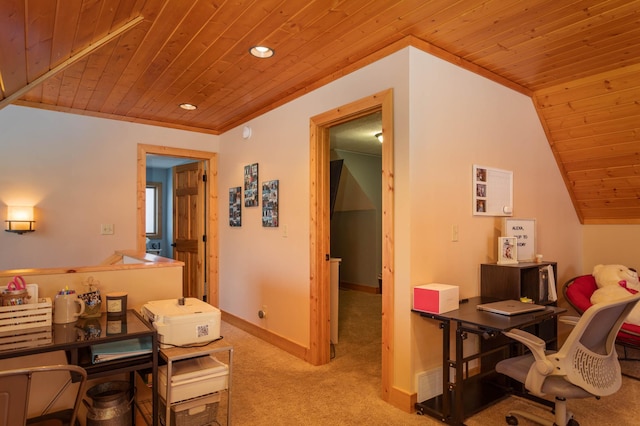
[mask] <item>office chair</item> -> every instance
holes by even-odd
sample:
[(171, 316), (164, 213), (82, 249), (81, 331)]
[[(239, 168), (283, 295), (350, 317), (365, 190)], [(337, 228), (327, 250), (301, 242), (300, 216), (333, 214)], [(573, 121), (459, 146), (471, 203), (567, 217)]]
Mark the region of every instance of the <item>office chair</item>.
[[(51, 365), (26, 368), (22, 368), (0, 371), (0, 426), (38, 425), (42, 424), (51, 425), (75, 425), (79, 406), (83, 396), (87, 378), (86, 372), (83, 368), (73, 365)], [(58, 391), (39, 416), (28, 418), (29, 398), (39, 390), (31, 387), (33, 376), (48, 377), (54, 375), (60, 376), (60, 374), (66, 375), (66, 380), (62, 388)], [(73, 407), (53, 412), (49, 412), (65, 391), (72, 392), (75, 396)]]
[[(595, 278), (590, 274), (570, 278), (564, 285), (562, 289), (565, 299), (580, 315), (591, 306), (590, 298), (597, 288)], [(618, 334), (616, 340), (616, 344), (621, 346), (623, 350), (622, 356), (619, 356), (619, 360), (628, 361), (640, 361), (640, 358), (634, 357), (628, 355), (628, 349), (640, 351), (640, 325), (633, 324), (624, 322)], [(640, 381), (640, 378), (635, 376), (623, 373), (626, 376)]]
[(615, 347), (616, 336), (626, 317), (640, 299), (640, 293), (624, 299), (592, 305), (581, 317), (563, 317), (559, 320), (575, 326), (558, 352), (545, 350), (545, 341), (530, 333), (516, 328), (503, 334), (525, 345), (532, 352), (503, 360), (496, 365), (496, 371), (524, 384), (529, 393), (538, 397), (555, 396), (555, 422), (543, 418), (529, 413), (515, 410), (508, 413), (505, 419), (509, 425), (518, 425), (516, 415), (543, 425), (577, 426), (578, 422), (573, 419), (573, 413), (567, 410), (567, 399), (571, 399), (606, 396), (617, 392), (621, 385), (622, 378), (620, 366)]

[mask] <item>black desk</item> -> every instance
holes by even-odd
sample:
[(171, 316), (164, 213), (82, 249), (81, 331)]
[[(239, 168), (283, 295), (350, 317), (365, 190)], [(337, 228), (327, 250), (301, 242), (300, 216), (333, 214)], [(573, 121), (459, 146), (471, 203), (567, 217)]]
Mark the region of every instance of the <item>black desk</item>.
[[(46, 329), (52, 330), (52, 338), (44, 341), (36, 346), (31, 347), (4, 349), (0, 346), (0, 359), (57, 351), (65, 351), (69, 364), (79, 365), (87, 370), (88, 379), (97, 378), (122, 373), (130, 373), (130, 378), (133, 382), (133, 372), (141, 370), (150, 370), (152, 374), (153, 400), (153, 424), (157, 426), (158, 418), (157, 382), (158, 352), (157, 334), (154, 327), (133, 310), (129, 310), (122, 319), (108, 318), (105, 312), (98, 318), (80, 319), (76, 322), (67, 324), (54, 324)], [(118, 360), (92, 364), (90, 346), (99, 343), (103, 343), (133, 339), (149, 336), (152, 340), (152, 353)]]
[[(502, 358), (505, 351), (511, 356), (517, 355), (523, 349), (514, 341), (501, 334), (513, 328), (530, 329), (533, 333), (543, 322), (552, 323), (554, 332), (550, 343), (554, 344), (557, 337), (557, 315), (567, 310), (549, 305), (545, 310), (511, 317), (476, 310), (477, 304), (491, 302), (497, 299), (475, 297), (460, 305), (458, 310), (440, 314), (436, 314), (417, 311), (421, 316), (439, 321), (443, 334), (443, 393), (426, 401), (416, 403), (416, 409), (419, 413), (431, 416), (451, 425), (461, 425), (465, 419), (509, 395), (511, 389), (506, 384), (506, 379), (493, 370), (497, 357)], [(481, 345), (479, 353), (465, 357), (463, 353), (463, 342), (470, 333), (477, 335), (482, 339), (494, 341), (489, 345)], [(455, 358), (451, 359), (451, 345), (450, 334), (452, 321), (457, 322), (455, 344)], [(470, 362), (477, 359), (481, 362), (479, 374), (469, 376), (468, 366)], [(455, 381), (451, 380), (450, 368), (455, 369)], [(489, 358), (489, 363), (483, 362), (483, 358)]]

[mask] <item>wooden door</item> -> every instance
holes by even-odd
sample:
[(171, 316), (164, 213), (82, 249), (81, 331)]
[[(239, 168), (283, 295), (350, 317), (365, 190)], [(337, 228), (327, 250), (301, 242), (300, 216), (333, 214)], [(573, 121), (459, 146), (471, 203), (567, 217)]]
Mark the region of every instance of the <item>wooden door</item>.
[(204, 228), (205, 206), (204, 199), (206, 178), (204, 174), (204, 167), (203, 162), (195, 162), (175, 167), (173, 179), (174, 185), (174, 237), (173, 258), (184, 262), (183, 279), (183, 296), (204, 299), (205, 279), (204, 251), (205, 247), (204, 240), (206, 232)]

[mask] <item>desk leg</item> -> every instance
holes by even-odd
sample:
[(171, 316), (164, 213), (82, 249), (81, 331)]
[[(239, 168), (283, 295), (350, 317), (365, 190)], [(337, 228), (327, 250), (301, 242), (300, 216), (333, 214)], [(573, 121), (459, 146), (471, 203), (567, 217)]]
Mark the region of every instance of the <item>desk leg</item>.
[(456, 351), (455, 368), (456, 373), (455, 382), (453, 385), (454, 401), (453, 411), (454, 413), (453, 424), (463, 424), (465, 417), (464, 410), (463, 391), (462, 393), (464, 377), (464, 361), (463, 342), (466, 338), (466, 332), (461, 328), (462, 323), (458, 322), (456, 333), (456, 344), (455, 353)]
[(157, 335), (158, 334), (154, 333), (152, 339), (152, 405), (152, 426), (158, 426), (159, 420), (159, 412), (158, 389), (158, 364), (159, 352), (157, 339)]
[(450, 372), (450, 321), (444, 321), (439, 325), (443, 332), (443, 351), (442, 355), (443, 365), (443, 383), (442, 406), (443, 421), (448, 421), (450, 419), (452, 411), (451, 391)]
[(231, 399), (232, 381), (233, 351), (233, 347), (229, 351), (228, 377), (227, 396), (227, 426), (231, 426)]

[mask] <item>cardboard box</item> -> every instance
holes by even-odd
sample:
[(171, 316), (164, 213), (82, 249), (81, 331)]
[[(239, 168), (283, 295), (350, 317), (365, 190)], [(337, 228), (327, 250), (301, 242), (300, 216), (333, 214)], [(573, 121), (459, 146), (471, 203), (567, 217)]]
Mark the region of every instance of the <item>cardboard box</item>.
[(413, 308), (415, 310), (439, 314), (459, 309), (459, 287), (453, 285), (434, 283), (414, 287)]
[(193, 344), (209, 342), (220, 338), (220, 330), (221, 314), (220, 310), (196, 298), (185, 298), (182, 305), (179, 299), (152, 301), (142, 306), (141, 312), (146, 319), (153, 324), (158, 333), (158, 338), (161, 349), (173, 346), (187, 346)]

